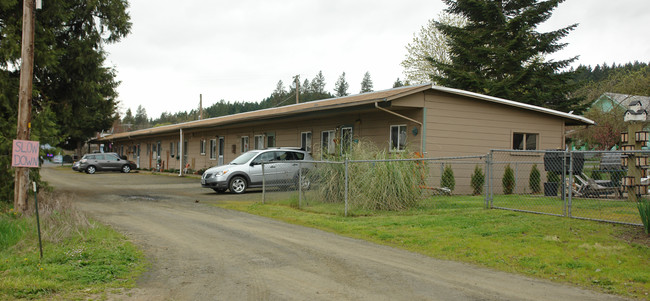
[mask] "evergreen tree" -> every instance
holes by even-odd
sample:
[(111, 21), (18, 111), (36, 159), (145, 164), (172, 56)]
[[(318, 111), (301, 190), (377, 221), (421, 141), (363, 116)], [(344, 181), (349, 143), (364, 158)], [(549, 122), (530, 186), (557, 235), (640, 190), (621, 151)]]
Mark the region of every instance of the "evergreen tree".
[(325, 92), (325, 80), (321, 70), (318, 74), (318, 75), (315, 76), (311, 83), (311, 91), (317, 94), (324, 94)]
[(396, 78), (398, 79), (394, 82), (393, 87), (394, 88), (401, 87), (405, 85), (401, 82), (400, 78)]
[(134, 117), (130, 108), (128, 108), (123, 119), (122, 120), (122, 124), (128, 129), (132, 127), (134, 125), (135, 121)]
[(282, 80), (279, 80), (276, 86), (276, 89), (273, 91), (272, 96), (279, 96), (281, 97), (287, 94), (287, 92), (285, 88)]
[(136, 114), (134, 120), (134, 127), (132, 127), (136, 129), (140, 129), (147, 128), (149, 125), (149, 121), (145, 108), (140, 105), (139, 105), (136, 111)]
[(308, 79), (305, 79), (303, 83), (300, 88), (300, 92), (303, 94), (306, 94), (311, 93), (311, 85)]
[(564, 111), (581, 110), (580, 99), (566, 97), (575, 87), (567, 83), (574, 75), (570, 72), (559, 72), (577, 58), (544, 61), (544, 56), (551, 54), (567, 46), (558, 42), (577, 26), (576, 24), (550, 32), (542, 33), (535, 31), (538, 25), (550, 18), (552, 10), (564, 0), (550, 0), (546, 1), (530, 0), (442, 0), (449, 6), (446, 12), (464, 17), (468, 22), (462, 27), (436, 22), (436, 28), (448, 38), (450, 62), (434, 58), (430, 59), (433, 67), (442, 73), (432, 76), (433, 81), (444, 86), (456, 88)]
[(338, 79), (335, 84), (335, 94), (337, 97), (341, 97), (349, 95), (347, 91), (348, 87), (349, 89), (349, 85), (347, 82), (345, 78), (345, 72), (343, 72), (341, 76)]
[(373, 83), (370, 76), (369, 72), (366, 72), (361, 83), (361, 88), (360, 93), (365, 93), (374, 91), (373, 90)]
[[(115, 78), (115, 70), (106, 67), (104, 45), (117, 42), (128, 34), (131, 27), (130, 18), (126, 10), (128, 2), (124, 0), (86, 1), (82, 0), (48, 0), (36, 14), (34, 53), (34, 63), (32, 127), (32, 140), (38, 140), (43, 144), (57, 145), (69, 149), (77, 147), (99, 131), (109, 129), (117, 117), (116, 112), (117, 94), (115, 90), (118, 84)], [(20, 66), (23, 1), (0, 1), (0, 154), (11, 154), (11, 142), (16, 136), (16, 116), (17, 112)], [(13, 171), (9, 168), (1, 168), (0, 173), (0, 201), (13, 199)], [(10, 156), (0, 156), (0, 166), (10, 166)], [(38, 180), (38, 169), (32, 169), (29, 175)]]

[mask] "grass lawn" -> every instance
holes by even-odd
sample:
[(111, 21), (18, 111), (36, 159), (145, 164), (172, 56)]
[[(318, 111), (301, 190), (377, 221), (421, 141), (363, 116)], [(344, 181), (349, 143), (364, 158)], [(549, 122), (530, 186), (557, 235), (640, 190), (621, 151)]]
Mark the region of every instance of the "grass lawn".
[(64, 214), (55, 213), (47, 218), (40, 220), (44, 239), (43, 244), (44, 259), (40, 259), (35, 217), (19, 217), (10, 209), (2, 209), (0, 213), (0, 300), (26, 299), (69, 300), (85, 300), (89, 298), (104, 299), (107, 292), (121, 292), (123, 288), (134, 287), (137, 276), (144, 270), (145, 263), (143, 254), (123, 236), (110, 228), (85, 219), (86, 226), (80, 226), (70, 222), (73, 218)]
[(298, 210), (296, 198), (285, 201), (261, 203), (229, 202), (217, 206), (273, 218), (296, 224), (317, 228), (343, 235), (416, 252), (436, 258), (467, 262), (505, 271), (567, 283), (618, 295), (646, 299), (650, 299), (650, 238), (643, 233), (642, 227), (613, 224), (501, 210), (485, 210), (483, 197), (451, 196), (436, 196), (422, 201), (418, 207), (407, 211), (353, 211), (354, 216), (342, 217), (342, 204), (326, 204), (310, 203)]

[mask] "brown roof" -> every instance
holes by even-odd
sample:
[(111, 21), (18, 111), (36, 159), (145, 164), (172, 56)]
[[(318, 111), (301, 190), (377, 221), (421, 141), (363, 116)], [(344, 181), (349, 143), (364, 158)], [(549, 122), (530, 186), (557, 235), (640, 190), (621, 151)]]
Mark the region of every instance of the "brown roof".
[(428, 84), (414, 85), (379, 91), (302, 103), (235, 114), (157, 127), (115, 134), (96, 139), (98, 141), (108, 141), (116, 139), (177, 132), (181, 129), (198, 128), (204, 128), (238, 123), (253, 120), (258, 120), (274, 118), (302, 113), (369, 104), (381, 101), (389, 101), (430, 89), (508, 105), (558, 116), (567, 120), (572, 124), (589, 125), (595, 122), (583, 117), (553, 110), (484, 95), (461, 90), (435, 86)]

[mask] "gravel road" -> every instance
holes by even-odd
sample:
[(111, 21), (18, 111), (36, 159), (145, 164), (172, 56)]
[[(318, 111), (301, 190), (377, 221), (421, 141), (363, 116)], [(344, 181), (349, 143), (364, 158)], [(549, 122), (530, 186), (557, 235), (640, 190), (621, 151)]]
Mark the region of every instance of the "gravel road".
[(125, 234), (144, 251), (151, 264), (148, 271), (137, 281), (137, 288), (109, 298), (123, 300), (592, 300), (624, 300), (620, 298), (573, 287), (455, 262), (437, 260), (417, 254), (243, 213), (223, 209), (210, 205), (225, 200), (236, 200), (241, 197), (227, 194), (218, 195), (209, 190), (200, 188), (199, 179), (145, 174), (99, 173), (92, 175), (44, 166), (41, 171), (42, 177), (59, 191), (75, 193), (77, 207)]

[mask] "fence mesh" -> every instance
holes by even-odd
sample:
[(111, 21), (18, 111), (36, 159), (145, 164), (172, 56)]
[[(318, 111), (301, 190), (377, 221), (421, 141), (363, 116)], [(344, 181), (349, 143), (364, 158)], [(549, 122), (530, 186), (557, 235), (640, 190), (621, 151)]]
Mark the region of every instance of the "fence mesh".
[[(492, 208), (518, 210), (531, 212), (629, 224), (641, 225), (636, 199), (630, 197), (630, 191), (643, 199), (647, 194), (647, 186), (639, 186), (631, 189), (624, 185), (623, 180), (628, 174), (629, 168), (625, 165), (627, 153), (617, 152), (575, 151), (571, 152), (559, 151), (492, 151), (489, 157), (489, 193), (488, 200)], [(645, 151), (635, 151), (637, 157), (646, 156), (650, 153)], [(648, 179), (641, 176), (638, 180), (642, 183), (646, 183)], [(642, 171), (643, 165), (637, 168)]]
[(411, 208), (423, 199), (444, 195), (458, 196), (484, 195), (486, 207), (637, 225), (642, 225), (637, 207), (637, 200), (629, 196), (634, 193), (640, 198), (648, 197), (648, 179), (643, 171), (647, 160), (639, 162), (638, 186), (630, 187), (623, 184), (631, 172), (626, 162), (634, 156), (642, 158), (650, 156), (650, 151), (614, 152), (521, 151), (495, 150), (484, 156), (443, 158), (427, 158), (380, 160), (350, 160), (341, 162), (319, 161), (299, 161), (280, 164), (265, 163), (261, 197), (263, 202), (288, 202), (292, 205), (318, 212), (333, 212), (344, 215), (359, 215), (376, 210), (396, 210)]

